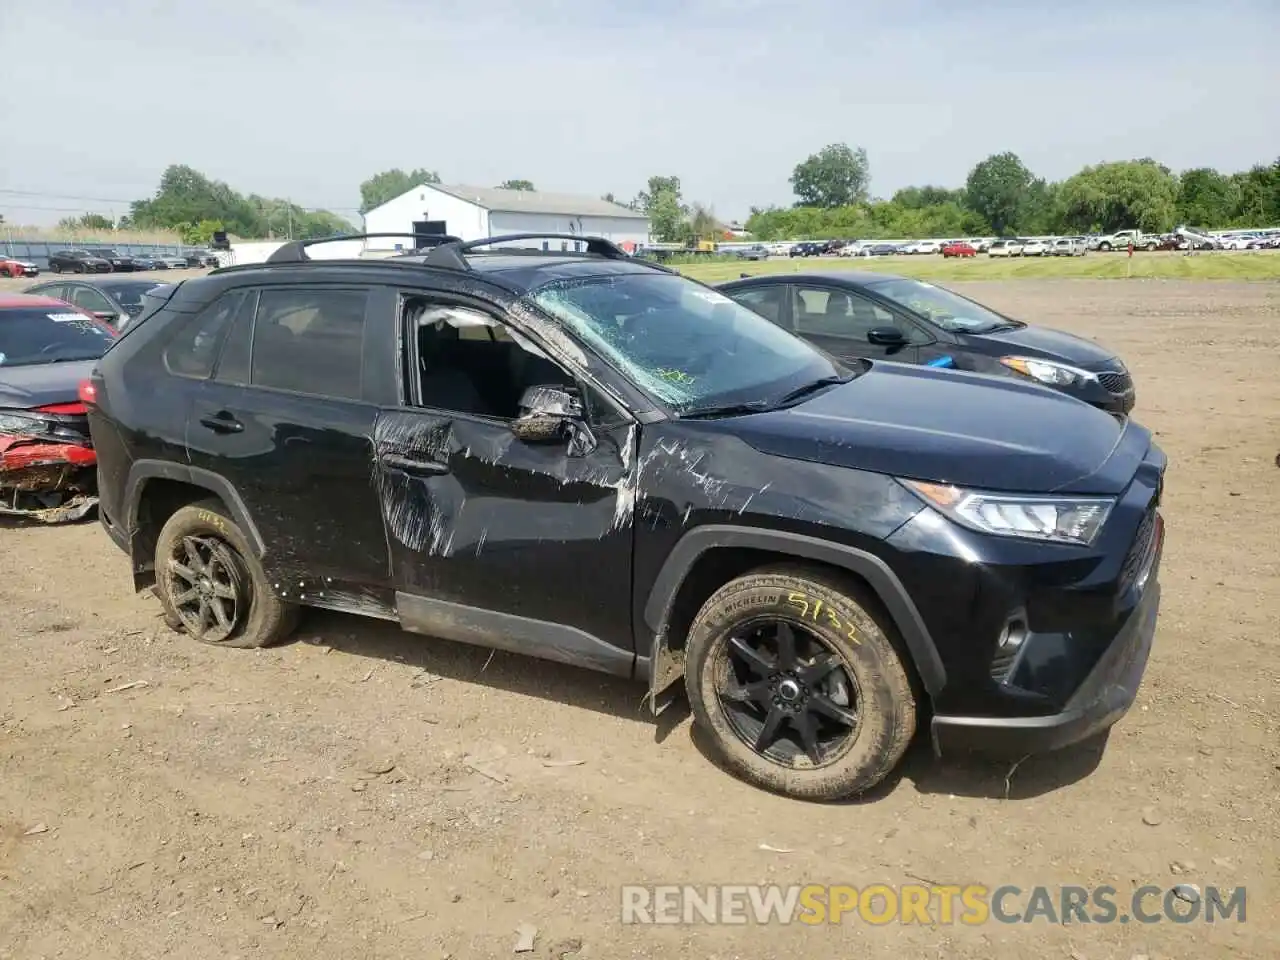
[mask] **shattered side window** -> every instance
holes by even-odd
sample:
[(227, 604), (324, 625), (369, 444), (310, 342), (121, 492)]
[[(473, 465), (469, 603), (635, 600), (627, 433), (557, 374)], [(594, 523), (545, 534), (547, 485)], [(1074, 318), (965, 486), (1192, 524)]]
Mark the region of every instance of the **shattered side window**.
[(534, 386), (575, 385), (572, 376), (524, 336), (487, 312), (460, 305), (435, 303), (425, 299), (410, 298), (404, 311), (415, 331), (419, 405), (432, 409), (508, 421), (518, 416), (525, 391)]

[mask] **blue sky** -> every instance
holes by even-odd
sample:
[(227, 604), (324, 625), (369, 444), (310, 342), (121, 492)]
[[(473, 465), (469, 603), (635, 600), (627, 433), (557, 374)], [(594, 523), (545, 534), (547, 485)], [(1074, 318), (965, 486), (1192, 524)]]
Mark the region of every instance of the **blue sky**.
[(0, 0), (0, 210), (10, 222), (51, 223), (72, 209), (124, 213), (127, 199), (151, 195), (166, 164), (184, 162), (239, 189), (354, 215), (360, 180), (390, 166), (436, 168), (446, 182), (485, 184), (526, 177), (544, 189), (632, 197), (651, 173), (680, 175), (686, 198), (710, 204), (723, 218), (744, 217), (750, 206), (792, 202), (788, 178), (795, 163), (829, 142), (865, 146), (877, 196), (910, 184), (960, 185), (974, 163), (993, 152), (1013, 149), (1039, 175), (1060, 179), (1087, 163), (1152, 155), (1177, 170), (1206, 164), (1230, 171), (1280, 157), (1280, 0), (1071, 0), (1067, 2), (762, 0), (275, 0), (261, 5), (220, 0)]

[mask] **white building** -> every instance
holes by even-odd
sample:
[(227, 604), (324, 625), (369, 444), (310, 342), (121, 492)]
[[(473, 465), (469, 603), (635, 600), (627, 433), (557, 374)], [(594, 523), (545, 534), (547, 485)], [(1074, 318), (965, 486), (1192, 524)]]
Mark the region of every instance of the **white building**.
[[(445, 234), (468, 240), (514, 233), (553, 233), (603, 237), (628, 250), (649, 242), (649, 221), (645, 214), (603, 199), (577, 195), (466, 186), (422, 184), (365, 214), (365, 233), (405, 233), (420, 237)], [(413, 237), (369, 239), (369, 250), (409, 249), (415, 245)], [(552, 250), (572, 248), (572, 241), (551, 240), (516, 244)]]

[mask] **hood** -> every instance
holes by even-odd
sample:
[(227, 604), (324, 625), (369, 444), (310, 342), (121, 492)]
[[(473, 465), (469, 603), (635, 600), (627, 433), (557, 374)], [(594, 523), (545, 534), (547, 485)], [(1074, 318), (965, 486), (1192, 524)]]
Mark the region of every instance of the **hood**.
[(1028, 325), (1015, 329), (994, 331), (980, 335), (984, 340), (1009, 345), (1008, 355), (1021, 354), (1040, 358), (1056, 360), (1089, 370), (1113, 369), (1117, 358), (1112, 351), (1092, 341), (1060, 331), (1042, 327)]
[(861, 376), (797, 406), (733, 419), (733, 432), (763, 453), (903, 477), (998, 491), (1033, 493), (1063, 492), (1116, 494), (1127, 488), (1150, 445), (1150, 433), (1132, 421), (1122, 423), (1100, 410), (1055, 390), (1007, 378), (877, 361)]
[(89, 377), (97, 360), (87, 360), (5, 367), (0, 365), (0, 408), (25, 409), (59, 403), (77, 402), (79, 382)]

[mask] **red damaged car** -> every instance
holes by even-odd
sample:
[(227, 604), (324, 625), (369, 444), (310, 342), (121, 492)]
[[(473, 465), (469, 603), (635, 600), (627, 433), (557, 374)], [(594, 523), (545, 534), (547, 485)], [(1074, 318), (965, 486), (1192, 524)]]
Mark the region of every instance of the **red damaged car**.
[(965, 242), (960, 241), (956, 241), (944, 245), (940, 251), (944, 257), (975, 257), (978, 251), (971, 245)]
[(116, 336), (111, 327), (86, 312), (61, 301), (43, 296), (0, 293), (0, 514), (17, 515), (49, 523), (83, 518), (96, 504), (96, 459), (90, 438), (85, 408), (78, 389)]

